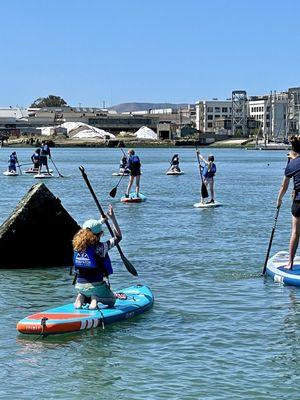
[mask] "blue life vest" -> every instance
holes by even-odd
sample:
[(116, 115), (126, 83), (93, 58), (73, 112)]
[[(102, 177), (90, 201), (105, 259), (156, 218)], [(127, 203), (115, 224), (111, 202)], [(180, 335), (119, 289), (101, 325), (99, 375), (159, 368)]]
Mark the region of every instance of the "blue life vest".
[(108, 254), (108, 252), (104, 258), (98, 258), (98, 263), (95, 254), (95, 250), (93, 246), (90, 246), (83, 252), (74, 251), (73, 258), (73, 262), (76, 272), (78, 272), (78, 269), (91, 270), (100, 269), (103, 276), (112, 275), (113, 271), (110, 259)]
[(203, 172), (202, 173), (205, 178), (210, 178), (214, 177), (214, 176), (216, 172), (216, 165), (213, 163), (209, 172), (206, 163), (203, 169)]
[(128, 162), (129, 166), (130, 169), (135, 171), (140, 169), (141, 165), (139, 157), (135, 155), (131, 155), (129, 158)]
[(9, 160), (8, 160), (11, 165), (15, 165), (17, 161), (17, 157), (14, 155), (10, 155), (10, 156)]
[(42, 146), (41, 149), (41, 155), (49, 155), (50, 151), (49, 150), (49, 146), (46, 144)]

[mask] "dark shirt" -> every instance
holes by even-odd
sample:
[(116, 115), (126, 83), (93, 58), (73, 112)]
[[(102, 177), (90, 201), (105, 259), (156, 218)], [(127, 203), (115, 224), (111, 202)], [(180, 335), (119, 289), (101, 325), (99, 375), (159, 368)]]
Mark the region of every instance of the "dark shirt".
[[(285, 176), (289, 178), (293, 178), (294, 185), (294, 189), (299, 190), (300, 190), (300, 157), (296, 157), (298, 158), (292, 159), (290, 160), (287, 165), (285, 169)], [(295, 200), (299, 201), (300, 199), (300, 193), (298, 194), (296, 194)]]

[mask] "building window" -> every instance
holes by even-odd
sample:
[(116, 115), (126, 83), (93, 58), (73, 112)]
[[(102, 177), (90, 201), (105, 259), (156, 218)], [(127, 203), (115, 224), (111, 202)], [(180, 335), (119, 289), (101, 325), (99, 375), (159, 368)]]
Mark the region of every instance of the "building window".
[(266, 122), (266, 127), (270, 127), (270, 123), (268, 122)]
[(207, 107), (207, 112), (213, 112), (213, 107)]
[(222, 113), (227, 113), (228, 109), (227, 107), (222, 107)]
[(220, 112), (220, 107), (215, 107), (215, 112), (219, 112), (218, 113)]
[(208, 122), (207, 126), (208, 128), (212, 128), (213, 127), (213, 123), (212, 122)]
[(208, 115), (207, 118), (209, 120), (213, 120), (213, 115)]
[(220, 115), (215, 115), (215, 118), (220, 118)]

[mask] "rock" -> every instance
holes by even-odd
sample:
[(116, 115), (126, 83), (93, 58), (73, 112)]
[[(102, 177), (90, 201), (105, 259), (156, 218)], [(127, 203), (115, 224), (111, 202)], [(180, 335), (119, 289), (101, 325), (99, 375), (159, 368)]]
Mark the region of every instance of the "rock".
[(55, 197), (43, 183), (40, 183), (32, 186), (20, 202), (12, 214), (0, 227), (0, 268), (16, 268), (39, 267), (61, 266), (72, 265), (72, 239), (74, 234), (81, 228), (76, 222), (68, 213), (61, 204), (60, 199)]

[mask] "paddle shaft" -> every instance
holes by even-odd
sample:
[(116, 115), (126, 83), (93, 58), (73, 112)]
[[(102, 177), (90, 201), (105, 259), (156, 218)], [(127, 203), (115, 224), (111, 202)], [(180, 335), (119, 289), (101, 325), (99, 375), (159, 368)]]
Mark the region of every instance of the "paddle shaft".
[(201, 169), (201, 163), (197, 147), (196, 145), (196, 151), (198, 163), (200, 176), (202, 184), (201, 190), (201, 194), (203, 198), (209, 197), (208, 196), (208, 194), (206, 186), (204, 182), (204, 181)]
[(268, 261), (271, 248), (274, 235), (276, 227), (277, 221), (279, 215), (280, 207), (277, 207), (276, 212), (276, 213), (274, 221), (272, 230), (270, 239), (266, 256), (264, 265), (262, 271), (262, 275), (264, 275), (265, 274)]
[(50, 158), (57, 172), (60, 177), (63, 177), (63, 175), (61, 174), (56, 166), (56, 165), (53, 160), (51, 156)]
[[(112, 237), (116, 237), (115, 236), (111, 227), (101, 206), (90, 183), (83, 166), (80, 166), (79, 168), (88, 188), (89, 188), (91, 194), (102, 217), (103, 218), (105, 218), (105, 223)], [(137, 274), (134, 267), (130, 264), (130, 269), (128, 269), (128, 261), (125, 256), (119, 244), (116, 244), (116, 247), (124, 263), (124, 264), (129, 272), (136, 276)]]

